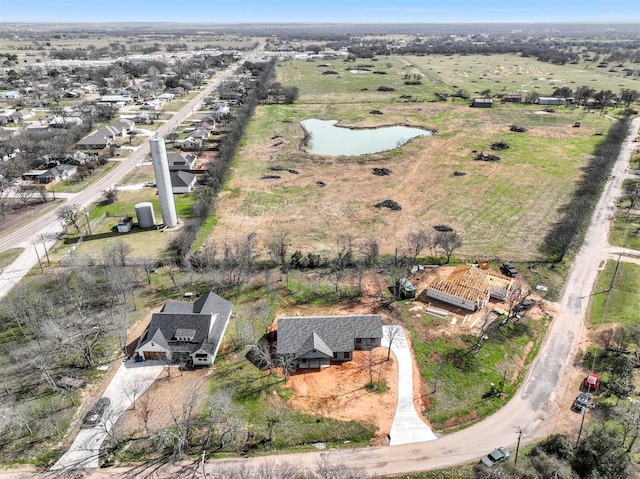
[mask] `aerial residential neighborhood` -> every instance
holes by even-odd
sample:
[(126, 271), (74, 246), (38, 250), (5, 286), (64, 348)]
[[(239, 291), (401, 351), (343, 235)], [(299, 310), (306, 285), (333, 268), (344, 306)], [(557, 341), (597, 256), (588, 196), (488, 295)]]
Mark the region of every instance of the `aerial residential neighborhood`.
[(638, 16), (612, 19), (598, 6), (598, 19), (557, 6), (556, 19), (535, 5), (526, 20), (515, 9), (466, 3), (453, 16), (452, 4), (429, 12), (408, 4), (325, 5), (331, 19), (305, 5), (270, 5), (276, 22), (254, 0), (216, 7), (218, 19), (200, 2), (172, 14), (164, 2), (131, 4), (128, 12), (97, 13), (95, 5), (60, 6), (58, 12), (39, 0), (29, 10), (18, 4), (0, 28), (0, 460), (1, 477), (401, 478), (640, 478), (639, 340), (640, 274), (640, 85)]

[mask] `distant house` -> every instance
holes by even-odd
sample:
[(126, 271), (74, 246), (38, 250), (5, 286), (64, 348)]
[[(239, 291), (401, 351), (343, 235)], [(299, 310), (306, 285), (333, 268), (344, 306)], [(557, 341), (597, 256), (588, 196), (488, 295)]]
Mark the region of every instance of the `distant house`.
[(113, 139), (126, 136), (131, 129), (134, 128), (135, 124), (132, 120), (126, 119), (121, 119), (112, 124), (101, 128), (95, 132), (80, 140), (76, 144), (76, 149), (102, 149), (110, 145)]
[(184, 151), (190, 151), (197, 150), (202, 147), (203, 143), (202, 139), (190, 137), (187, 137), (182, 143), (180, 148)]
[(538, 100), (538, 104), (541, 105), (556, 105), (554, 106), (564, 105), (567, 103), (567, 99), (563, 97), (539, 97)]
[(167, 102), (173, 100), (175, 97), (175, 95), (171, 93), (166, 92), (158, 96), (157, 99), (163, 102)]
[(174, 171), (170, 173), (170, 178), (172, 186), (172, 192), (175, 194), (180, 194), (189, 193), (193, 188), (196, 182), (197, 178), (195, 174), (190, 173), (186, 171)]
[(520, 94), (507, 94), (502, 97), (503, 102), (510, 103), (518, 103), (522, 102), (522, 95)]
[(491, 297), (504, 302), (510, 296), (513, 280), (490, 270), (483, 270), (474, 265), (462, 265), (454, 269), (447, 277), (438, 279), (429, 284), (426, 289), (427, 296), (470, 311), (474, 311), (484, 308)]
[(17, 99), (21, 97), (22, 95), (17, 91), (3, 91), (5, 92), (0, 92), (0, 99)]
[(283, 317), (277, 319), (277, 355), (286, 357), (294, 362), (295, 367), (303, 369), (329, 367), (332, 362), (342, 362), (352, 360), (353, 350), (373, 348), (381, 345), (382, 331), (381, 317), (377, 315), (363, 315), (359, 316), (294, 317)]
[(491, 108), (493, 105), (493, 100), (490, 98), (474, 98), (471, 105), (472, 107), (481, 108)]
[(52, 183), (56, 183), (72, 176), (77, 172), (77, 166), (69, 164), (61, 164), (48, 169), (38, 169), (27, 171), (21, 175), (22, 179), (28, 181), (43, 185), (48, 185)]
[(144, 360), (160, 360), (178, 364), (192, 364), (196, 366), (209, 366), (213, 364), (232, 311), (232, 304), (213, 292), (209, 292), (194, 302), (186, 301), (176, 301), (166, 302), (158, 313), (153, 314), (149, 326), (140, 338), (136, 351), (136, 355)]
[(8, 124), (6, 123), (12, 122), (11, 117), (11, 115), (16, 112), (15, 111), (14, 109), (8, 109), (4, 110), (0, 110), (0, 124)]
[(57, 128), (66, 128), (72, 126), (82, 125), (83, 121), (82, 117), (70, 116), (54, 116), (50, 118), (48, 123), (50, 127)]
[(132, 98), (127, 95), (105, 95), (97, 99), (99, 103), (107, 104), (111, 104), (115, 105), (121, 103), (126, 105), (132, 102)]
[(154, 111), (161, 108), (164, 103), (163, 101), (156, 99), (152, 99), (154, 100), (150, 100), (144, 101), (140, 107), (141, 110), (145, 110)]
[(26, 109), (28, 110), (17, 110), (10, 115), (9, 117), (9, 121), (15, 123), (19, 123), (25, 120), (34, 116), (36, 114), (31, 110)]
[(196, 164), (197, 160), (197, 155), (181, 152), (178, 153), (168, 153), (167, 156), (170, 171), (190, 170), (194, 168)]

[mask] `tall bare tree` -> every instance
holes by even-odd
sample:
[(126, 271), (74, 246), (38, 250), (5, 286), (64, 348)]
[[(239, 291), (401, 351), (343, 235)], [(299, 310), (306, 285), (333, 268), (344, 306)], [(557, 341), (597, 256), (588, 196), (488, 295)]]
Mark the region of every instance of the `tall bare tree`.
[(434, 245), (442, 249), (446, 257), (446, 263), (449, 263), (453, 252), (461, 247), (463, 243), (462, 238), (457, 232), (453, 231), (446, 232), (437, 232), (434, 238)]
[(406, 234), (405, 239), (406, 245), (412, 260), (412, 265), (417, 264), (417, 259), (421, 252), (432, 246), (433, 238), (429, 232), (425, 230), (411, 230)]

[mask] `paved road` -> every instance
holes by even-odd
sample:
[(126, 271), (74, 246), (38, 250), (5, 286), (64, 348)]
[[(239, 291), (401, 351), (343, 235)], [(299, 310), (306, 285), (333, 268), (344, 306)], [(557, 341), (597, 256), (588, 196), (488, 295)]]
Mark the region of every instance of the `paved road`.
[[(215, 477), (215, 473), (221, 470), (242, 467), (256, 468), (268, 464), (273, 468), (286, 463), (310, 470), (316, 469), (320, 460), (332, 464), (364, 468), (372, 475), (400, 475), (441, 468), (476, 460), (496, 446), (514, 447), (520, 429), (524, 434), (523, 444), (545, 437), (551, 432), (559, 415), (568, 413), (558, 407), (558, 396), (562, 389), (560, 385), (567, 379), (568, 369), (583, 333), (583, 325), (586, 302), (591, 293), (600, 261), (608, 254), (609, 217), (615, 209), (615, 200), (618, 196), (632, 147), (631, 141), (640, 126), (640, 119), (636, 119), (597, 206), (583, 244), (570, 271), (558, 305), (558, 311), (549, 329), (538, 356), (522, 386), (512, 400), (496, 413), (480, 423), (434, 441), (380, 448), (374, 447), (352, 450), (342, 450), (250, 458), (207, 461), (206, 468), (208, 477)], [(176, 472), (187, 464), (169, 466), (154, 472), (153, 476), (138, 471), (135, 477), (200, 477), (199, 473), (186, 475)], [(113, 477), (131, 477), (132, 469), (120, 468), (106, 471), (97, 469), (86, 471), (86, 477), (96, 478)], [(33, 477), (33, 474), (3, 473), (0, 478)], [(45, 473), (43, 477), (55, 477)]]
[[(36, 255), (36, 247), (39, 255), (44, 255), (44, 247), (40, 239), (42, 234), (61, 232), (61, 227), (57, 215), (61, 206), (35, 219), (27, 225), (5, 236), (0, 239), (0, 252), (13, 248), (22, 247), (24, 251), (18, 259), (0, 274), (0, 299), (7, 295), (10, 290), (27, 274), (29, 270), (38, 264), (38, 259)], [(143, 161), (150, 152), (149, 142), (145, 142), (128, 157), (120, 161), (118, 166), (81, 192), (75, 194), (72, 200), (73, 204), (81, 208), (86, 207), (100, 198), (105, 190), (109, 189), (121, 181), (135, 166), (139, 162)], [(200, 106), (204, 98), (208, 95), (222, 82), (230, 76), (238, 65), (242, 63), (243, 59), (215, 77), (202, 91), (171, 118), (158, 128), (157, 135), (163, 136), (170, 132)], [(252, 58), (256, 53), (251, 53), (243, 58), (248, 59)], [(46, 247), (50, 247), (53, 243), (49, 242)], [(263, 47), (262, 43), (259, 48)]]
[[(557, 419), (568, 412), (557, 405), (568, 377), (568, 369), (582, 336), (585, 310), (601, 260), (608, 254), (609, 219), (615, 208), (615, 200), (619, 195), (632, 147), (631, 141), (640, 127), (640, 119), (635, 119), (610, 178), (597, 205), (584, 242), (571, 268), (557, 308), (557, 313), (549, 329), (540, 351), (522, 386), (512, 400), (497, 412), (482, 422), (434, 441), (388, 447), (330, 451), (251, 458), (208, 461), (206, 465), (208, 476), (213, 478), (216, 471), (241, 467), (257, 468), (269, 463), (273, 468), (285, 463), (312, 470), (323, 460), (332, 464), (364, 468), (372, 475), (400, 475), (441, 468), (474, 461), (497, 446), (515, 447), (520, 429), (524, 434), (523, 444), (545, 437), (552, 431)], [(172, 477), (176, 470), (169, 467), (164, 471), (160, 471), (153, 477)], [(112, 471), (115, 476), (126, 473), (123, 469)], [(106, 477), (97, 470), (90, 477)]]

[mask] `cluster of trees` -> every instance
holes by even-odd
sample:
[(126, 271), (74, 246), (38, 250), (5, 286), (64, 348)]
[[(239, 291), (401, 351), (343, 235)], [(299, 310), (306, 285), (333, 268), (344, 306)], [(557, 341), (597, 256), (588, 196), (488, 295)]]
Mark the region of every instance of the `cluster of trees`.
[(555, 97), (573, 98), (576, 105), (584, 105), (588, 99), (592, 98), (599, 102), (603, 106), (609, 105), (613, 99), (618, 99), (622, 105), (629, 107), (640, 98), (640, 92), (634, 89), (623, 89), (616, 95), (612, 90), (599, 90), (586, 86), (581, 86), (573, 90), (568, 87), (559, 87), (554, 90), (553, 95)]
[(30, 445), (59, 439), (61, 432), (67, 427), (65, 410), (76, 405), (78, 394), (77, 387), (90, 377), (96, 365), (113, 359), (114, 345), (119, 345), (118, 350), (122, 351), (126, 345), (129, 311), (136, 308), (135, 288), (144, 281), (144, 274), (156, 265), (153, 261), (122, 267), (131, 249), (124, 241), (107, 246), (100, 257), (76, 263), (72, 261), (67, 269), (57, 269), (51, 274), (41, 276), (38, 281), (19, 285), (0, 305), (0, 326), (2, 337), (11, 338), (0, 345), (0, 449), (8, 453), (15, 452), (26, 443)]
[(530, 452), (519, 459), (517, 465), (510, 461), (489, 471), (482, 466), (475, 467), (474, 476), (477, 479), (587, 479), (595, 478), (602, 479), (621, 479), (629, 476), (630, 459), (628, 454), (637, 436), (637, 428), (622, 429), (604, 421), (598, 423), (588, 431), (578, 443), (565, 435), (555, 434), (535, 446)]
[(0, 173), (9, 178), (20, 177), (24, 172), (42, 165), (45, 157), (53, 159), (65, 157), (71, 153), (74, 144), (92, 130), (93, 121), (91, 117), (86, 117), (86, 121), (81, 125), (75, 125), (65, 129), (33, 129), (21, 128), (13, 135), (0, 142), (11, 146), (16, 155), (12, 160), (0, 163)]
[[(358, 58), (372, 58), (376, 56), (395, 54), (405, 54), (414, 55), (437, 54), (449, 55), (456, 54), (514, 54), (556, 64), (577, 63), (582, 59), (592, 61), (596, 58), (602, 64), (606, 65), (610, 62), (624, 62), (637, 63), (640, 59), (640, 41), (622, 36), (618, 41), (592, 39), (588, 42), (581, 38), (566, 38), (558, 39), (516, 34), (507, 35), (502, 34), (467, 35), (462, 39), (460, 34), (453, 37), (449, 34), (439, 34), (416, 38), (403, 44), (391, 44), (387, 39), (375, 38), (364, 40), (360, 38), (350, 38), (338, 41), (329, 41), (326, 47), (337, 50), (347, 48), (350, 53)], [(595, 52), (595, 57), (590, 55)]]
[(299, 89), (294, 86), (284, 86), (278, 82), (271, 82), (265, 91), (261, 92), (260, 99), (261, 102), (271, 104), (276, 103), (293, 104), (297, 100), (299, 93)]
[[(394, 254), (381, 257), (377, 240), (373, 238), (357, 239), (349, 235), (336, 235), (334, 248), (330, 251), (304, 253), (299, 249), (292, 250), (289, 235), (286, 231), (276, 232), (262, 238), (253, 233), (235, 240), (225, 239), (219, 242), (210, 241), (204, 246), (186, 257), (184, 263), (189, 270), (200, 275), (210, 288), (218, 291), (237, 290), (250, 283), (256, 274), (270, 274), (271, 268), (278, 268), (280, 272), (286, 275), (291, 271), (313, 269), (333, 282), (335, 293), (338, 293), (343, 280), (354, 277), (358, 295), (362, 290), (362, 280), (366, 270), (381, 266), (389, 277), (389, 283), (393, 285), (398, 278), (409, 276), (411, 268), (421, 261), (436, 263), (448, 263), (454, 251), (462, 247), (462, 237), (454, 231), (430, 231), (422, 229), (409, 231), (397, 247)], [(428, 251), (430, 257), (421, 256)]]

